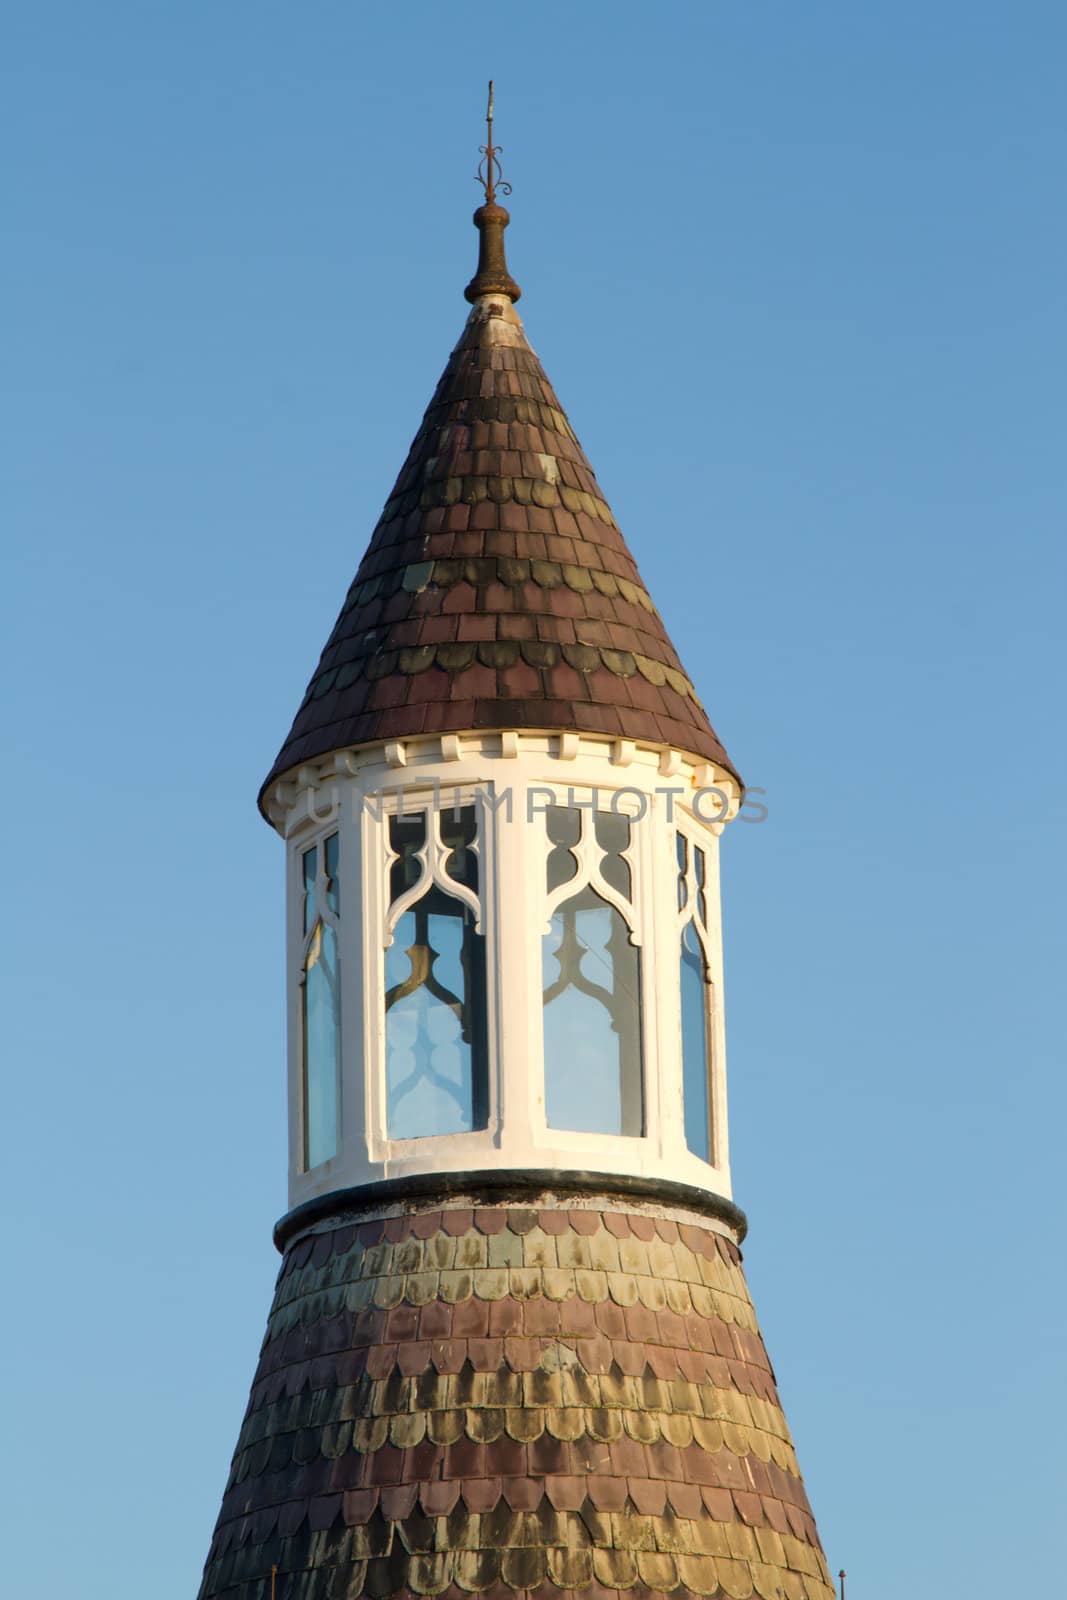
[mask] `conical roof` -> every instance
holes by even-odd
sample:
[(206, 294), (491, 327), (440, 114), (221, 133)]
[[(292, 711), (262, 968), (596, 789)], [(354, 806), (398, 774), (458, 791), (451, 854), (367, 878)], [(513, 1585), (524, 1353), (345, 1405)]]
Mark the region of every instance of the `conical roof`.
[(445, 1600), (691, 1600), (833, 1600), (832, 1585), (734, 1242), (697, 1214), (602, 1197), (552, 1194), (513, 1204), (467, 1198), (328, 1218), (288, 1245), (199, 1600), (403, 1600), (440, 1595)]
[(503, 267), (501, 207), (482, 207), (475, 219), (497, 253), (493, 271), (483, 265), (468, 292), (475, 302), (376, 527), (293, 725), (263, 788), (287, 770), (335, 750), (393, 738), (484, 729), (574, 730), (672, 746), (733, 770), (675, 651), (597, 480), (511, 303), (520, 293)]

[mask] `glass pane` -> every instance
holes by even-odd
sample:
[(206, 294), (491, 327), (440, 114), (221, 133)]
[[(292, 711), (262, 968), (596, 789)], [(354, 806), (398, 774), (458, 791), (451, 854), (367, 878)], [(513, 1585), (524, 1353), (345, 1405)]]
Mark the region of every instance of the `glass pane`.
[(417, 853), (426, 843), (426, 813), (416, 813), (411, 815), (394, 815), (389, 818), (389, 843), (398, 858), (391, 863), (390, 874), (390, 904), (394, 903), (405, 892), (418, 882), (422, 866), (417, 857)]
[(543, 939), (544, 1070), (546, 1116), (549, 1127), (579, 1131), (637, 1136), (643, 1133), (643, 1110), (639, 952), (631, 943), (624, 918), (588, 887), (577, 894), (554, 914), (550, 931)]
[(305, 1111), (305, 1167), (311, 1170), (337, 1153), (337, 1092), (340, 1058), (340, 1024), (337, 940), (333, 929), (320, 920), (315, 926), (306, 957), (303, 988), (303, 1027)]
[(324, 841), (325, 867), (327, 878), (327, 907), (336, 916), (339, 910), (338, 867), (339, 837), (336, 833), (331, 835)]
[(684, 910), (688, 897), (687, 875), (688, 867), (688, 843), (685, 837), (681, 832), (676, 832), (676, 847), (678, 866), (677, 883), (678, 911)]
[(682, 931), (680, 970), (684, 1120), (686, 1142), (689, 1149), (707, 1162), (711, 1161), (707, 987), (704, 956), (695, 928), (690, 920)]
[(547, 834), (550, 846), (546, 864), (547, 886), (549, 892), (567, 883), (577, 875), (578, 865), (570, 847), (577, 845), (580, 835), (580, 814), (577, 809), (554, 806), (547, 808), (545, 813)]
[(699, 912), (701, 920), (706, 928), (707, 924), (706, 873), (706, 858), (704, 850), (694, 845), (694, 858), (697, 883)]
[(488, 1126), (488, 1083), (484, 938), (475, 932), (474, 917), (467, 908), (435, 887), (399, 918), (385, 961), (387, 1128), (391, 1139), (458, 1133)]
[(313, 847), (303, 854), (303, 932), (305, 937), (310, 931), (316, 916), (315, 889), (317, 874), (317, 847)]
[(441, 843), (451, 850), (445, 861), (445, 873), (452, 879), (476, 892), (478, 888), (478, 857), (472, 848), (477, 832), (477, 818), (475, 805), (468, 805), (460, 808), (458, 813), (451, 809), (440, 814), (439, 822)]
[(629, 865), (620, 854), (630, 846), (630, 822), (627, 817), (608, 812), (596, 811), (594, 815), (594, 828), (596, 840), (604, 854), (600, 863), (600, 871), (605, 882), (629, 901), (631, 897), (631, 875)]

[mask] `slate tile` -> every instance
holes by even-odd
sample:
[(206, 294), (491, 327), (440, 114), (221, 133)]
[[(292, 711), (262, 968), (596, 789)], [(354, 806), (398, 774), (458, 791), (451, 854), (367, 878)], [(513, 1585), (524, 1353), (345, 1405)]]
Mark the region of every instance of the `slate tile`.
[[(631, 1600), (652, 1593), (670, 1574), (649, 1561), (675, 1557), (702, 1582), (709, 1549), (746, 1574), (758, 1558), (784, 1593), (788, 1584), (774, 1539), (808, 1551), (817, 1575), (817, 1537), (800, 1481), (770, 1457), (780, 1442), (750, 1423), (745, 1387), (765, 1356), (757, 1335), (699, 1312), (714, 1304), (707, 1288), (646, 1276), (651, 1264), (659, 1271), (696, 1258), (736, 1274), (737, 1264), (706, 1229), (682, 1234), (677, 1245), (659, 1218), (645, 1242), (648, 1219), (635, 1214), (501, 1210), (504, 1226), (486, 1234), (448, 1207), (432, 1228), (426, 1212), (347, 1231), (342, 1254), (305, 1240), (294, 1246), (279, 1278), (279, 1307), (289, 1304), (294, 1270), (309, 1272), (298, 1293), (330, 1299), (346, 1283), (407, 1266), (417, 1274), (434, 1241), (481, 1242), (466, 1276), (495, 1276), (483, 1263), (487, 1243), (506, 1238), (547, 1264), (500, 1269), (503, 1296), (491, 1302), (467, 1298), (318, 1318), (265, 1345), (261, 1371), (274, 1363), (276, 1376), (257, 1380), (214, 1546), (221, 1553), (233, 1530), (240, 1552), (300, 1544), (301, 1570), (326, 1583), (332, 1560), (352, 1561), (353, 1583), (365, 1572), (382, 1598), (455, 1583), (456, 1562), (533, 1549), (533, 1577), (550, 1549), (556, 1578), (565, 1574), (560, 1561), (590, 1557), (590, 1527), (611, 1541), (610, 1517), (625, 1517), (617, 1537), (650, 1545), (636, 1551)], [(568, 1259), (600, 1248), (644, 1250), (644, 1275), (554, 1266), (561, 1243)], [(201, 1600), (253, 1600), (253, 1594), (216, 1587), (224, 1554), (215, 1554)], [(500, 1515), (498, 1549), (467, 1551), (463, 1539), (480, 1537), (477, 1518)], [(571, 1354), (555, 1372), (542, 1367), (543, 1339)], [(402, 1523), (411, 1548), (383, 1542), (392, 1521)], [(824, 1578), (808, 1575), (812, 1600), (832, 1600)], [(524, 1296), (541, 1280), (541, 1296), (518, 1300), (506, 1291), (511, 1271)], [(593, 1301), (578, 1299), (573, 1286), (604, 1279)], [(388, 1438), (398, 1428), (422, 1438), (402, 1449)], [(351, 1551), (336, 1542), (342, 1526), (361, 1534)], [(649, 1305), (604, 1297), (611, 1291), (630, 1299), (639, 1284)], [(670, 1378), (643, 1377), (650, 1354), (656, 1367)], [(721, 1446), (723, 1436), (751, 1454), (740, 1456)], [(595, 1479), (602, 1511), (585, 1498)], [(618, 1582), (630, 1571), (601, 1565)], [(567, 1532), (566, 1517), (575, 1518), (581, 1537)], [(349, 1419), (355, 1420), (354, 1448), (347, 1447)], [(474, 1339), (479, 1372), (466, 1359)], [(710, 1422), (687, 1407), (710, 1407)], [(454, 1565), (430, 1569), (438, 1554)], [(580, 1562), (565, 1571), (585, 1578)], [(394, 1242), (375, 1247), (384, 1230)], [(495, 1582), (488, 1566), (478, 1582)]]

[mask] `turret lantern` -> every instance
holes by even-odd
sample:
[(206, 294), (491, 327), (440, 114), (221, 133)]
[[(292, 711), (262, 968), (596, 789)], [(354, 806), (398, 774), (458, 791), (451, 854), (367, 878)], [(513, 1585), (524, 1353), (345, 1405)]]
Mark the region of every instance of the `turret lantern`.
[(732, 1201), (728, 1153), (719, 880), (719, 838), (742, 801), (742, 785), (670, 641), (596, 478), (524, 332), (503, 251), (507, 223), (490, 103), (478, 269), (465, 294), (472, 305), (259, 802), (286, 848), (290, 1209), (275, 1230), (284, 1265), (200, 1600), (341, 1600), (342, 1596), (660, 1594), (831, 1600), (830, 1583), (739, 1263), (745, 1220)]

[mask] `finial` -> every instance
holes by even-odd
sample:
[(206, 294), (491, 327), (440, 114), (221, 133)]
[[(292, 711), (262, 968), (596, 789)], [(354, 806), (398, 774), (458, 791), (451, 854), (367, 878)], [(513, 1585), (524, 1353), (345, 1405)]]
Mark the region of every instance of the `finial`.
[(486, 117), (487, 131), (486, 145), (479, 147), (481, 157), (475, 178), (484, 189), (485, 203), (475, 212), (473, 220), (480, 233), (479, 259), (477, 273), (464, 291), (466, 299), (473, 303), (485, 294), (502, 293), (515, 302), (521, 297), (521, 291), (508, 272), (505, 258), (503, 232), (510, 220), (508, 211), (496, 202), (497, 190), (505, 194), (511, 194), (511, 185), (502, 179), (499, 157), (501, 147), (493, 145), (494, 83), (490, 79)]
[(846, 1573), (844, 1569), (840, 1569), (838, 1576), (840, 1581), (840, 1600), (844, 1600), (845, 1594), (845, 1585)]
[(487, 143), (479, 148), (482, 157), (476, 175), (476, 180), (483, 185), (486, 202), (491, 205), (495, 202), (496, 191), (498, 184), (502, 193), (509, 195), (512, 191), (510, 183), (502, 180), (499, 156), (501, 147), (493, 145), (494, 97), (494, 82), (490, 79), (488, 89), (488, 100), (486, 116), (487, 130)]

